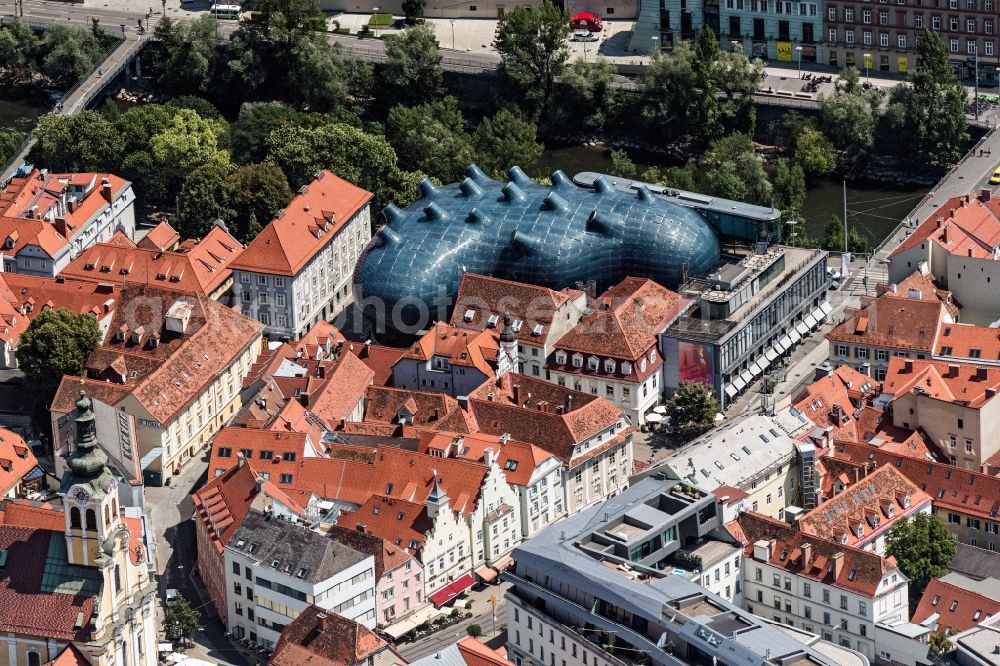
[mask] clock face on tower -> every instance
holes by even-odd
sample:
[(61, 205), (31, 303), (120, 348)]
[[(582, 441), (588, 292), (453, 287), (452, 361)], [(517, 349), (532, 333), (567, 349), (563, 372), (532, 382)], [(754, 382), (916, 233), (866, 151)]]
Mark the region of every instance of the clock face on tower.
[(74, 486), (70, 491), (70, 496), (76, 504), (82, 506), (88, 503), (91, 498), (90, 493), (84, 488), (80, 486)]

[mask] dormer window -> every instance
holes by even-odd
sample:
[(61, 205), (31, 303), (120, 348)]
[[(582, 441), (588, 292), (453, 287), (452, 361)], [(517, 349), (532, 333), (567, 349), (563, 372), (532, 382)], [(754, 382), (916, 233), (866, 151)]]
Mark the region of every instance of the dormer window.
[(622, 371), (623, 374), (627, 375), (632, 373), (632, 364), (628, 362), (623, 362), (621, 367)]
[(487, 326), (494, 329), (497, 325), (499, 320), (499, 316), (495, 314), (491, 314), (487, 321)]
[(645, 372), (646, 368), (646, 359), (642, 358), (639, 363), (639, 368), (640, 372)]
[(611, 359), (606, 359), (604, 363), (604, 369), (606, 373), (614, 373), (616, 368), (616, 362)]
[(862, 537), (864, 533), (864, 529), (862, 525), (858, 525), (856, 529), (856, 535), (857, 539)]
[(588, 369), (595, 371), (599, 368), (599, 359), (596, 357), (588, 357)]
[(583, 368), (583, 359), (582, 355), (578, 354), (574, 354), (572, 358), (572, 363), (573, 367), (579, 368)]
[(511, 329), (514, 333), (518, 333), (522, 326), (523, 322), (519, 319), (515, 319), (511, 325)]
[(657, 357), (655, 349), (651, 349), (648, 354), (648, 358), (650, 363), (654, 363), (655, 362)]

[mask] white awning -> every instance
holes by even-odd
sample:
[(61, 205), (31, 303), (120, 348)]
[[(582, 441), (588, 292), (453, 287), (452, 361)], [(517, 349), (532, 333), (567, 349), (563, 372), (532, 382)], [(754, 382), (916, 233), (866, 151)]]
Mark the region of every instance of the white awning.
[(769, 364), (775, 360), (778, 356), (778, 353), (773, 346), (767, 348), (764, 352), (764, 356), (767, 360)]
[(795, 343), (799, 342), (802, 338), (801, 334), (795, 329), (793, 329), (789, 332), (789, 336), (792, 342)]
[(661, 415), (654, 412), (650, 412), (645, 415), (644, 419), (647, 424), (653, 423), (660, 424)]
[(412, 629), (440, 615), (445, 615), (442, 611), (429, 604), (426, 608), (419, 609), (412, 614), (401, 620), (387, 627), (382, 628), (381, 631), (395, 639), (397, 639), (408, 632)]
[(782, 343), (781, 340), (773, 342), (773, 348), (780, 354), (784, 353), (789, 346)]
[(753, 375), (749, 370), (745, 370), (741, 373), (740, 378), (746, 385), (750, 385), (753, 381)]
[(731, 384), (725, 384), (724, 391), (729, 398), (733, 398), (738, 392)]
[(733, 380), (734, 387), (738, 390), (742, 390), (746, 386), (746, 382), (740, 377), (735, 377)]
[(828, 302), (824, 302), (820, 304), (820, 310), (823, 312), (824, 316), (828, 316), (832, 311), (832, 306)]
[(809, 328), (815, 328), (819, 323), (813, 315), (813, 313), (809, 313), (804, 317), (804, 321)]
[(801, 321), (796, 323), (795, 330), (799, 332), (803, 336), (808, 336), (810, 328), (805, 322)]
[(780, 341), (787, 351), (793, 344), (791, 338), (787, 334), (781, 337)]
[(750, 372), (755, 377), (759, 375), (763, 372), (763, 367), (759, 363), (763, 362), (758, 360), (751, 363), (749, 367)]

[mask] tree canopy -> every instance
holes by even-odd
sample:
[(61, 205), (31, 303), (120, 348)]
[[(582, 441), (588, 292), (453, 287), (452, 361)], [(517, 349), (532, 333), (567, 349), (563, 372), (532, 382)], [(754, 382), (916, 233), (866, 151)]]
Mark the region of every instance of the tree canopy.
[(488, 173), (498, 175), (504, 172), (511, 166), (519, 166), (526, 171), (531, 172), (542, 154), (543, 146), (537, 139), (537, 129), (535, 124), (525, 119), (517, 112), (505, 107), (491, 117), (484, 118), (474, 132), (472, 140), (476, 155), (476, 163)]
[(667, 414), (670, 418), (670, 425), (677, 431), (695, 433), (704, 432), (713, 426), (715, 417), (720, 408), (712, 387), (698, 382), (681, 382), (677, 390), (666, 403)]
[(508, 12), (500, 19), (493, 45), (502, 58), (502, 70), (518, 87), (534, 119), (538, 119), (546, 109), (552, 97), (556, 79), (562, 74), (569, 58), (568, 39), (570, 32), (568, 15), (562, 10), (554, 6), (550, 0), (543, 0), (541, 4), (534, 6), (517, 6)]
[(102, 115), (94, 111), (85, 110), (73, 115), (50, 114), (40, 117), (33, 134), (37, 142), (31, 154), (31, 161), (57, 171), (99, 171), (106, 170), (117, 162), (124, 146), (122, 138), (111, 123)]
[(405, 169), (421, 172), (442, 182), (453, 182), (461, 178), (465, 168), (475, 161), (470, 136), (464, 131), (464, 121), (456, 98), (450, 96), (438, 101), (412, 106), (397, 105), (390, 110), (386, 125), (386, 135), (398, 155), (400, 165)]
[(443, 86), (442, 56), (439, 52), (436, 38), (430, 26), (424, 22), (403, 30), (400, 34), (389, 34), (384, 39), (387, 61), (381, 75), (386, 97), (390, 104), (402, 103), (410, 105), (433, 101), (441, 97)]
[(915, 605), (931, 578), (943, 576), (949, 571), (948, 567), (955, 555), (957, 541), (940, 519), (930, 513), (918, 513), (913, 516), (899, 520), (892, 526), (886, 540), (886, 555), (896, 558), (900, 571), (909, 578), (911, 602)]
[(67, 21), (53, 21), (48, 24), (43, 32), (40, 49), (44, 54), (42, 68), (45, 74), (55, 81), (62, 83), (74, 82), (90, 71), (103, 58), (104, 47), (92, 31)]
[(48, 308), (39, 313), (20, 337), (16, 352), (18, 366), (25, 375), (27, 382), (37, 391), (39, 399), (46, 400), (51, 399), (64, 375), (81, 375), (87, 358), (100, 341), (101, 333), (96, 318), (88, 314), (76, 314), (64, 308)]

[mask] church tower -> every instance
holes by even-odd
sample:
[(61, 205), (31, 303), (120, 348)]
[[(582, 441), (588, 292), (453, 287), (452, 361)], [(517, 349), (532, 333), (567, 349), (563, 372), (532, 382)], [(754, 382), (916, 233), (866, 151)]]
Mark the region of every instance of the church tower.
[(504, 317), (504, 324), (499, 338), (499, 342), (501, 353), (498, 359), (496, 375), (498, 379), (508, 373), (515, 373), (519, 371), (519, 363), (517, 337), (511, 325), (511, 317), (509, 312), (505, 312)]
[(64, 497), (67, 555), (70, 564), (94, 567), (103, 553), (103, 547), (109, 536), (115, 535), (123, 526), (118, 510), (117, 483), (107, 466), (108, 460), (107, 455), (98, 445), (96, 434), (96, 423), (91, 401), (82, 391), (77, 402), (75, 450), (67, 457), (67, 469), (62, 478), (59, 492)]

